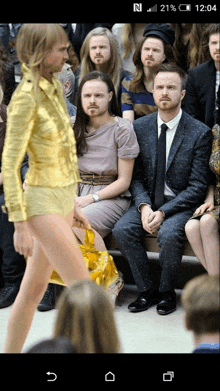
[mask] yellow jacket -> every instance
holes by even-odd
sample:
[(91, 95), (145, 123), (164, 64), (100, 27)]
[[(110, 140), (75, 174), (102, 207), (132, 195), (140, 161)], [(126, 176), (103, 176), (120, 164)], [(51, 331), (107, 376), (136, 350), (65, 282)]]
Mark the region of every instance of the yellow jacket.
[(43, 77), (40, 78), (39, 83), (38, 92), (36, 92), (36, 82), (33, 73), (24, 63), (22, 66), (23, 78), (13, 95), (8, 108), (7, 128), (4, 148), (2, 158), (2, 168), (3, 182), (5, 197), (5, 204), (6, 208), (2, 207), (2, 211), (8, 210), (9, 216), (9, 221), (23, 221), (27, 219), (23, 197), (23, 193), (22, 184), (20, 176), (20, 167), (27, 151), (29, 158), (29, 168), (26, 177), (27, 185), (51, 187), (63, 187), (74, 183), (80, 180), (78, 171), (75, 140), (71, 123), (63, 96), (62, 87), (55, 77), (53, 77), (52, 84)]

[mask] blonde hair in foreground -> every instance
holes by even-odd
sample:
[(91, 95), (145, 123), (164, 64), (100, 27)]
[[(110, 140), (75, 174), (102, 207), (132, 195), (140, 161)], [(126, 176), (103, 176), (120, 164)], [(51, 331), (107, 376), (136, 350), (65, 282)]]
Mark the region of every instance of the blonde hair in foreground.
[(112, 305), (107, 295), (103, 289), (92, 281), (79, 281), (64, 290), (58, 304), (58, 314), (55, 325), (54, 337), (62, 336), (70, 340), (76, 348), (78, 353), (120, 353), (120, 344), (116, 327)]

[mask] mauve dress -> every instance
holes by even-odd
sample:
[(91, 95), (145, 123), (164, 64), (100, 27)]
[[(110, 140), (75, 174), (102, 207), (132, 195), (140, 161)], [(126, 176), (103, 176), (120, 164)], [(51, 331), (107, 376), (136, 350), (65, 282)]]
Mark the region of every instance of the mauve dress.
[[(108, 124), (86, 134), (86, 139), (88, 147), (88, 152), (78, 159), (79, 174), (114, 175), (118, 176), (118, 158), (133, 159), (137, 157), (139, 153), (139, 147), (132, 123), (128, 120), (117, 117), (118, 122)], [(90, 204), (82, 209), (88, 218), (93, 228), (104, 238), (112, 230), (115, 224), (128, 209), (130, 205), (131, 194), (128, 190), (114, 198), (103, 200)], [(84, 196), (99, 191), (108, 185), (91, 185), (80, 183), (78, 185), (78, 196)]]

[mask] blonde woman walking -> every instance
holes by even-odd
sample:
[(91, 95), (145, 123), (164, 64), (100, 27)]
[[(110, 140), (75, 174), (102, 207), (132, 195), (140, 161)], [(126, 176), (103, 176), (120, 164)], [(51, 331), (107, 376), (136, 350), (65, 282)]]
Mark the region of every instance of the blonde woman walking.
[[(88, 221), (78, 209), (73, 209), (74, 198), (76, 193), (76, 186), (79, 179), (75, 143), (70, 120), (64, 100), (61, 86), (54, 76), (54, 73), (60, 72), (68, 56), (67, 50), (69, 45), (66, 34), (62, 27), (57, 24), (25, 24), (21, 27), (17, 40), (17, 51), (19, 60), (22, 64), (23, 79), (13, 95), (8, 110), (8, 121), (3, 155), (2, 170), (6, 203), (4, 209), (9, 215), (9, 220), (15, 223), (14, 244), (16, 251), (28, 258), (25, 274), (17, 297), (12, 309), (9, 320), (5, 347), (4, 351), (8, 353), (20, 353), (31, 325), (35, 311), (45, 292), (52, 270), (56, 269), (67, 285), (73, 284), (74, 280), (90, 279), (89, 273), (86, 267), (76, 239), (71, 228), (75, 211), (75, 217), (88, 226)], [(29, 168), (26, 178), (27, 188), (23, 194), (22, 185), (18, 173), (26, 151), (29, 156)]]

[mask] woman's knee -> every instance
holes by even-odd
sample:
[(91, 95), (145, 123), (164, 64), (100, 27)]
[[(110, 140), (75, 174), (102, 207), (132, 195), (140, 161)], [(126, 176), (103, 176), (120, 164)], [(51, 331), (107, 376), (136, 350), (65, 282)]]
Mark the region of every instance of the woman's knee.
[(186, 223), (185, 227), (185, 231), (188, 238), (193, 239), (193, 237), (194, 237), (196, 233), (198, 233), (200, 228), (200, 224), (199, 220), (190, 220)]
[(205, 215), (201, 217), (200, 222), (200, 226), (201, 232), (205, 233), (207, 236), (207, 234), (212, 232), (212, 230), (217, 230), (218, 228), (218, 224), (215, 218), (210, 214), (205, 214)]

